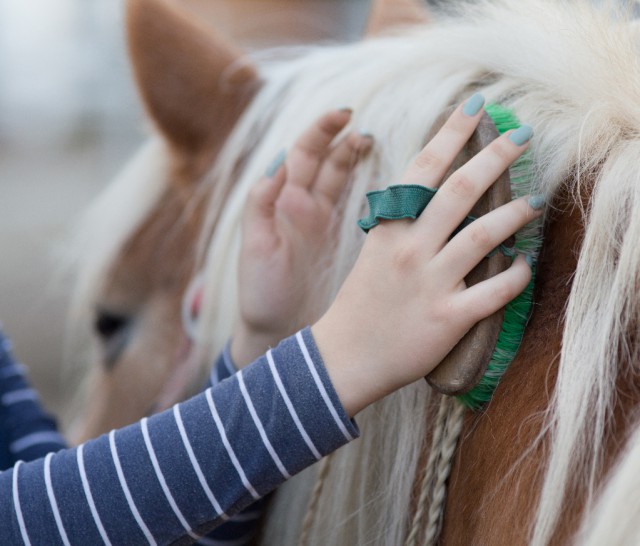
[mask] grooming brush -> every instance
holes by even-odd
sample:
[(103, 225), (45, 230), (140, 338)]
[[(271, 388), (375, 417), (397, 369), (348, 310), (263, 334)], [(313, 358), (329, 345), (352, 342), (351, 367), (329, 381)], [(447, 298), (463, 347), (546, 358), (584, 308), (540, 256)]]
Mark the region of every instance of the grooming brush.
[[(532, 308), (535, 271), (534, 265), (531, 281), (523, 292), (505, 307), (477, 324), (465, 335), (437, 368), (426, 377), (429, 384), (441, 393), (457, 396), (461, 403), (473, 410), (478, 410), (490, 400), (500, 380), (517, 354)], [(541, 221), (537, 220), (526, 226), (487, 257), (464, 279), (468, 287), (508, 269), (517, 254), (527, 254), (535, 260), (541, 245)], [(510, 201), (531, 193), (532, 181), (532, 161), (526, 151), (496, 182), (483, 196), (471, 212), (472, 217), (478, 217)], [(501, 134), (520, 126), (519, 120), (510, 110), (496, 104), (489, 104), (478, 127), (447, 175), (457, 169)], [(448, 117), (444, 115), (434, 127), (433, 135)]]

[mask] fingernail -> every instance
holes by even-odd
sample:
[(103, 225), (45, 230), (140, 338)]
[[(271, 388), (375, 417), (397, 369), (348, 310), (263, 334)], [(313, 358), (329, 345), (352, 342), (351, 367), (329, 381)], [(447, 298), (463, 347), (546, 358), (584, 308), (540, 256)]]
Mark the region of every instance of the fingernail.
[(344, 106), (339, 108), (338, 109), (339, 112), (343, 112), (351, 114), (353, 113), (353, 108)]
[(476, 93), (468, 99), (465, 103), (463, 110), (464, 114), (471, 117), (476, 115), (480, 110), (483, 106), (485, 102), (484, 96), (480, 93)]
[(520, 127), (509, 135), (509, 140), (518, 146), (522, 146), (530, 140), (533, 135), (533, 129), (530, 125), (526, 124)]
[(359, 129), (358, 132), (359, 135), (364, 138), (368, 138), (372, 140), (376, 140), (375, 139), (374, 135), (370, 131), (363, 129)]
[(529, 206), (535, 210), (541, 210), (545, 205), (546, 204), (546, 200), (544, 195), (538, 194), (539, 195), (534, 195), (529, 197), (528, 202)]
[(534, 268), (533, 267), (534, 260), (532, 256), (527, 254), (526, 256), (525, 254), (525, 260), (530, 269)]
[(284, 163), (286, 159), (286, 150), (282, 149), (278, 154), (269, 166), (265, 172), (265, 177), (272, 178), (278, 171)]

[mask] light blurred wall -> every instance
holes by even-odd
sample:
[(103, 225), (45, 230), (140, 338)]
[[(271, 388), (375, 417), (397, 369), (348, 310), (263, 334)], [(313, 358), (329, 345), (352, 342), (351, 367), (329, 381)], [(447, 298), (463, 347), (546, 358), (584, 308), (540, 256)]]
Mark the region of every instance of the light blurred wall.
[(33, 378), (49, 405), (56, 409), (60, 407), (64, 381), (60, 375), (68, 285), (56, 281), (56, 246), (63, 240), (71, 220), (114, 174), (141, 139), (141, 116), (125, 60), (122, 25), (122, 1), (112, 0), (0, 0), (0, 234), (0, 319), (14, 339), (19, 357), (31, 367)]
[[(74, 218), (112, 177), (145, 138), (146, 127), (130, 77), (123, 31), (123, 0), (0, 0), (0, 319), (14, 339), (19, 357), (30, 366), (32, 377), (48, 406), (59, 412), (68, 396), (61, 367), (66, 306), (70, 287), (55, 280), (56, 249), (64, 239)], [(249, 49), (271, 44), (334, 39), (357, 39), (364, 26), (369, 0), (183, 0), (188, 7), (241, 42)]]

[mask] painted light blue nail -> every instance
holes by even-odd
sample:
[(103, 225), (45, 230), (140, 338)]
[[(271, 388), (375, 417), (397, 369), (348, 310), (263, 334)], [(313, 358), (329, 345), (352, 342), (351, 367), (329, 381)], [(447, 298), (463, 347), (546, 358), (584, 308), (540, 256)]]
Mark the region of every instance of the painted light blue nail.
[(284, 163), (286, 159), (286, 150), (282, 149), (278, 154), (266, 170), (265, 175), (266, 177), (271, 178), (275, 175)]
[(520, 127), (516, 130), (510, 134), (508, 138), (517, 146), (521, 146), (525, 144), (530, 140), (533, 135), (533, 129), (530, 125), (526, 124)]
[(529, 255), (525, 255), (525, 260), (530, 269), (534, 268), (533, 267), (534, 261), (533, 257)]
[(476, 93), (468, 99), (465, 103), (463, 109), (463, 113), (468, 116), (475, 116), (480, 110), (483, 106), (485, 102), (484, 96), (480, 93)]
[(359, 128), (358, 133), (361, 137), (368, 138), (374, 140), (375, 138), (372, 132), (365, 129), (360, 129)]
[(353, 112), (353, 108), (347, 106), (343, 106), (339, 108), (338, 107), (338, 111), (352, 114)]
[(529, 197), (528, 202), (529, 206), (535, 210), (539, 210), (543, 208), (545, 206), (546, 202), (545, 196), (540, 194), (541, 195), (533, 195)]

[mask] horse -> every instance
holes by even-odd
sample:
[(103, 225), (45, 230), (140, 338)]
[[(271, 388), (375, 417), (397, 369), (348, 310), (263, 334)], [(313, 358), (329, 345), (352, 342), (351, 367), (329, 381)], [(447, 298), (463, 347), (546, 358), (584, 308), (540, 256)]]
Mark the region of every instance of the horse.
[[(498, 0), (459, 4), (451, 13), (430, 13), (416, 0), (381, 0), (376, 3), (365, 41), (305, 47), (246, 55), (167, 0), (128, 0), (128, 36), (136, 80), (157, 135), (96, 203), (81, 230), (76, 319), (102, 355), (82, 437), (140, 418), (198, 382), (201, 368), (225, 345), (236, 317), (236, 273), (242, 208), (248, 192), (273, 157), (324, 111), (346, 104), (354, 109), (354, 125), (376, 136), (376, 150), (355, 169), (345, 202), (325, 299), (327, 307), (354, 261), (364, 237), (353, 225), (365, 212), (364, 194), (397, 180), (442, 112), (478, 90), (536, 128), (530, 151), (534, 191), (547, 197), (543, 248), (538, 259), (534, 309), (518, 353), (487, 407), (474, 414), (420, 382), (395, 393), (357, 416), (363, 437), (281, 487), (270, 506), (261, 538), (263, 544), (397, 545), (402, 544), (631, 544), (640, 536), (640, 503), (633, 499), (640, 461), (639, 384), (640, 254), (636, 250), (640, 237), (640, 71), (638, 33), (629, 13), (612, 5), (596, 7), (585, 0)], [(192, 277), (201, 270), (204, 280), (201, 310), (192, 341), (181, 325), (182, 300)]]

